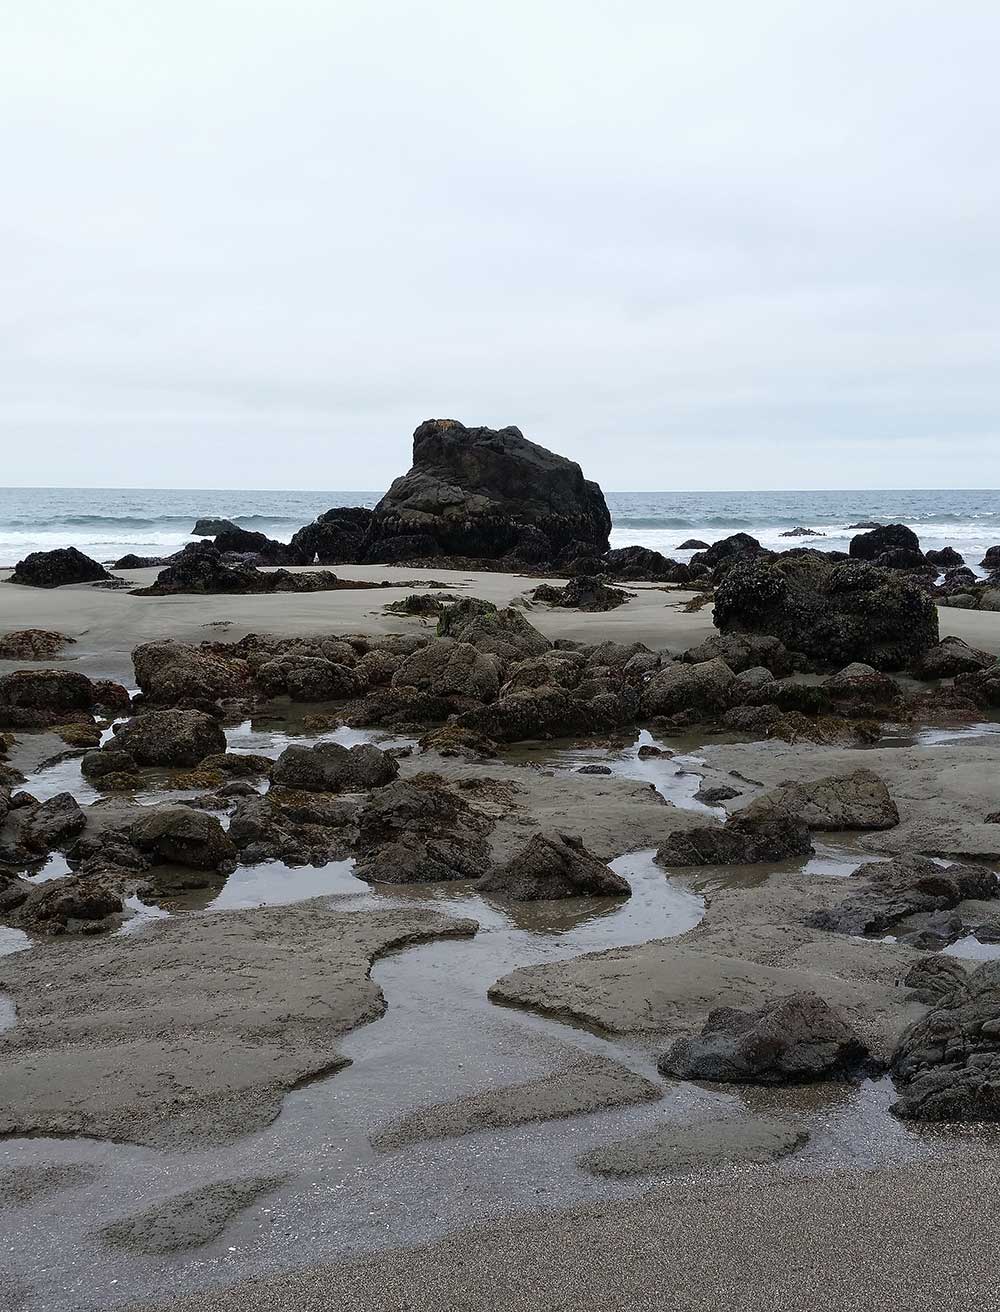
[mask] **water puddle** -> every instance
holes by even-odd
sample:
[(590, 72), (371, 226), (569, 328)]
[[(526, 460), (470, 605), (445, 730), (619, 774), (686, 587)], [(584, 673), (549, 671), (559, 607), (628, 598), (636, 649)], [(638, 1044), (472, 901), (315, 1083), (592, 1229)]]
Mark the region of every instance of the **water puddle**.
[(1000, 960), (1000, 943), (983, 943), (973, 935), (969, 935), (957, 940), (942, 950), (942, 954), (979, 963), (987, 961)]

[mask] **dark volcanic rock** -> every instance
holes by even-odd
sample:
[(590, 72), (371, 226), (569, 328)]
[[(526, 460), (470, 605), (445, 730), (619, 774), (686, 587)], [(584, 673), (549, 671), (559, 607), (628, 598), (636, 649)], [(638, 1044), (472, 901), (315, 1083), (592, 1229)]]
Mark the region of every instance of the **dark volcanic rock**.
[(490, 865), (490, 849), (486, 840), (494, 821), (474, 808), (439, 776), (424, 773), (392, 784), (371, 795), (360, 814), (358, 846), (360, 854), (354, 872), (359, 878), (374, 882), (403, 883), (477, 879)]
[(140, 766), (195, 766), (212, 753), (226, 752), (225, 734), (216, 720), (200, 711), (191, 709), (165, 709), (145, 712), (118, 728), (107, 746), (118, 752), (128, 752)]
[(750, 535), (740, 532), (717, 541), (706, 549), (698, 552), (691, 558), (691, 564), (704, 565), (713, 570), (722, 565), (728, 566), (739, 560), (747, 560), (762, 556), (768, 557), (772, 554)]
[(996, 897), (1000, 891), (997, 875), (983, 867), (968, 865), (941, 866), (922, 856), (902, 856), (888, 862), (868, 862), (854, 872), (850, 879), (859, 881), (860, 887), (841, 902), (812, 916), (808, 922), (814, 928), (851, 935), (883, 935), (913, 917), (950, 911), (967, 899), (984, 900)]
[(205, 646), (197, 646), (171, 640), (159, 640), (137, 646), (131, 654), (137, 683), (148, 702), (164, 705), (185, 705), (247, 695), (251, 689), (251, 672), (246, 660), (234, 652), (231, 656)]
[(60, 934), (77, 930), (87, 933), (111, 929), (124, 909), (122, 893), (107, 876), (83, 876), (74, 874), (32, 885), (9, 922), (20, 928), (33, 933)]
[(600, 487), (585, 480), (578, 465), (525, 439), (518, 429), (468, 428), (454, 420), (428, 420), (415, 429), (412, 470), (396, 480), (374, 510), (367, 557), (375, 560), (381, 546), (399, 537), (427, 534), (444, 554), (496, 560), (517, 547), (526, 526), (543, 532), (556, 554), (574, 540), (588, 545), (599, 557), (607, 551), (611, 519)]
[(559, 833), (537, 833), (524, 848), (507, 862), (486, 874), (477, 885), (479, 891), (517, 901), (528, 901), (597, 896), (627, 897), (632, 892), (628, 881), (614, 872), (585, 848), (579, 838)]
[(714, 635), (695, 647), (686, 650), (679, 659), (687, 663), (698, 664), (720, 658), (736, 674), (761, 666), (779, 679), (801, 669), (808, 663), (796, 653), (789, 652), (778, 638), (764, 634), (739, 632)]
[(699, 539), (691, 538), (684, 541), (675, 549), (680, 550), (709, 550), (710, 544)]
[(808, 552), (800, 556), (737, 564), (729, 571), (715, 593), (715, 622), (723, 632), (749, 632), (776, 635), (791, 649), (803, 652), (819, 666), (839, 668), (857, 660), (880, 670), (899, 669), (909, 665), (938, 640), (938, 615), (931, 598), (901, 575), (863, 562), (832, 563), (820, 553)]
[(911, 669), (916, 678), (926, 679), (949, 678), (986, 669), (996, 664), (997, 660), (993, 654), (973, 648), (957, 637), (946, 637), (937, 644), (924, 651)]
[(902, 1119), (957, 1122), (1000, 1121), (1000, 961), (991, 961), (980, 966), (941, 998), (940, 1004), (909, 1028), (903, 1036), (892, 1061), (892, 1071), (900, 1097), (891, 1110)]
[(156, 862), (175, 864), (196, 869), (229, 871), (235, 868), (237, 852), (233, 842), (216, 818), (187, 807), (180, 806), (151, 809), (132, 824), (129, 830), (129, 839), (135, 847)]
[(358, 809), (356, 803), (324, 793), (273, 787), (264, 796), (256, 795), (239, 804), (230, 822), (229, 835), (239, 852), (243, 863), (251, 865), (270, 860), (279, 860), (289, 865), (321, 865), (348, 858)]
[(564, 587), (560, 588), (545, 584), (535, 588), (532, 594), (534, 600), (544, 602), (552, 606), (589, 612), (605, 612), (621, 606), (629, 600), (630, 594), (622, 589), (608, 586), (595, 577), (578, 576)]
[(110, 579), (112, 577), (102, 565), (88, 557), (75, 548), (71, 547), (31, 553), (18, 563), (8, 581), (15, 584), (43, 588), (50, 588)]
[(670, 715), (685, 711), (710, 711), (723, 709), (726, 705), (728, 690), (734, 679), (733, 672), (724, 660), (717, 658), (696, 664), (674, 662), (656, 673), (642, 691), (641, 702), (641, 714), (646, 718), (662, 715)]
[(848, 775), (825, 777), (817, 780), (788, 782), (756, 798), (736, 814), (745, 820), (778, 817), (800, 818), (810, 829), (827, 830), (886, 830), (899, 824), (899, 813), (883, 780), (868, 769), (858, 769)]
[(40, 629), (27, 629), (7, 632), (0, 634), (0, 659), (20, 661), (27, 660), (31, 661), (48, 659), (59, 656), (66, 645), (74, 644), (76, 640), (58, 632)]
[(1000, 545), (996, 545), (988, 549), (980, 563), (982, 568), (992, 572), (1000, 570)]
[(852, 539), (848, 553), (854, 559), (872, 561), (887, 551), (898, 548), (921, 554), (919, 540), (916, 534), (906, 526), (899, 523), (877, 527), (861, 534)]
[(237, 530), (237, 525), (231, 520), (224, 518), (203, 517), (198, 519), (192, 531), (191, 536), (202, 538), (213, 538), (222, 533), (233, 530)]
[(437, 636), (453, 638), (457, 641), (471, 644), (481, 651), (491, 653), (506, 661), (516, 661), (548, 652), (551, 644), (525, 617), (520, 611), (512, 607), (499, 610), (492, 604), (476, 598), (465, 598), (450, 606), (440, 617), (437, 627)]
[(331, 572), (292, 573), (284, 569), (265, 572), (248, 563), (229, 563), (215, 546), (201, 542), (190, 544), (171, 559), (169, 564), (149, 587), (135, 590), (136, 596), (159, 596), (179, 594), (200, 594), (253, 595), (280, 592), (309, 592), (380, 586), (341, 580)]
[(262, 564), (281, 564), (290, 563), (294, 558), (291, 554), (287, 545), (269, 538), (263, 533), (243, 529), (235, 525), (231, 525), (215, 535), (214, 548), (221, 553), (254, 554)]
[(779, 535), (784, 538), (815, 537), (825, 537), (826, 535), (822, 532), (801, 526), (797, 526), (789, 530), (783, 532)]
[(723, 824), (709, 824), (675, 832), (657, 851), (655, 861), (664, 867), (717, 865), (741, 865), (781, 861), (792, 857), (809, 855), (814, 851), (807, 824), (801, 818), (785, 814), (746, 817), (738, 811)]
[(354, 792), (385, 786), (397, 777), (399, 767), (396, 759), (370, 744), (359, 744), (349, 749), (337, 743), (323, 743), (311, 747), (290, 745), (279, 757), (272, 774), (273, 782), (289, 788), (317, 792)]
[(358, 562), (365, 558), (366, 545), (373, 513), (370, 509), (362, 507), (335, 507), (319, 516), (315, 522), (305, 526), (293, 535), (290, 545), (290, 558), (301, 564), (318, 563), (322, 565)]
[(925, 559), (941, 569), (945, 570), (963, 566), (965, 564), (964, 557), (952, 547), (948, 546), (939, 550), (930, 550), (925, 553)]
[(77, 671), (44, 669), (40, 670), (19, 670), (0, 677), (0, 728), (32, 728), (78, 721), (89, 722), (98, 695), (95, 683)]
[(847, 1076), (857, 1070), (869, 1057), (866, 1048), (840, 1015), (814, 992), (802, 992), (778, 999), (755, 1013), (720, 1007), (710, 1013), (700, 1036), (678, 1040), (658, 1062), (662, 1074), (683, 1079), (746, 1084), (792, 1084)]
[(620, 581), (686, 582), (688, 573), (687, 567), (649, 548), (634, 545), (608, 551), (604, 557), (603, 570), (610, 577)]

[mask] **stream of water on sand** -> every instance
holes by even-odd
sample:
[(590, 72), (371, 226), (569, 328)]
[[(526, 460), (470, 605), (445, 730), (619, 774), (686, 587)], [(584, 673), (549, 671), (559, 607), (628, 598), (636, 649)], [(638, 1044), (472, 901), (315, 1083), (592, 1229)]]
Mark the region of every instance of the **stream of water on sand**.
[[(371, 973), (388, 1000), (386, 1015), (337, 1042), (353, 1065), (286, 1095), (278, 1120), (229, 1147), (166, 1151), (82, 1140), (14, 1140), (4, 1145), (7, 1164), (84, 1162), (101, 1168), (98, 1207), (103, 1218), (136, 1213), (155, 1200), (220, 1179), (290, 1171), (290, 1182), (228, 1225), (224, 1235), (199, 1250), (153, 1261), (98, 1248), (94, 1236), (95, 1189), (70, 1191), (13, 1215), (5, 1243), (21, 1274), (52, 1312), (89, 1312), (125, 1300), (232, 1281), (251, 1273), (428, 1240), (469, 1223), (537, 1208), (634, 1195), (650, 1182), (616, 1182), (587, 1175), (574, 1164), (578, 1153), (665, 1121), (686, 1122), (712, 1113), (774, 1112), (810, 1128), (811, 1142), (780, 1169), (794, 1170), (912, 1159), (934, 1151), (924, 1138), (885, 1114), (893, 1092), (887, 1080), (793, 1090), (722, 1092), (689, 1084), (666, 1085), (662, 1102), (410, 1145), (390, 1153), (375, 1151), (369, 1136), (417, 1108), (544, 1075), (586, 1055), (606, 1058), (655, 1078), (655, 1048), (640, 1038), (611, 1036), (487, 1000), (488, 986), (511, 970), (681, 934), (695, 926), (704, 912), (704, 889), (761, 874), (714, 868), (709, 879), (671, 876), (645, 850), (622, 854), (611, 865), (631, 884), (631, 898), (500, 904), (481, 896), (472, 884), (371, 886), (355, 878), (350, 861), (294, 870), (277, 861), (238, 869), (223, 885), (191, 895), (188, 911), (146, 907), (135, 898), (122, 933), (143, 933), (150, 920), (168, 914), (202, 914), (322, 896), (343, 912), (390, 907), (427, 908), (480, 922), (475, 938), (433, 941), (379, 958)], [(673, 804), (720, 816), (725, 812), (696, 799), (702, 780), (696, 748), (689, 743), (665, 744), (645, 734), (616, 748), (546, 747), (537, 764), (560, 773), (600, 763), (616, 774), (648, 783)], [(228, 731), (230, 749), (274, 756), (302, 736), (277, 720), (249, 722)], [(849, 875), (867, 855), (832, 841), (788, 869), (819, 875)], [(81, 786), (78, 760), (66, 760), (31, 778), (26, 787), (39, 796)], [(337, 729), (309, 739), (405, 746), (407, 741)], [(175, 800), (183, 794), (153, 790), (141, 800)], [(676, 755), (639, 754), (644, 746)]]

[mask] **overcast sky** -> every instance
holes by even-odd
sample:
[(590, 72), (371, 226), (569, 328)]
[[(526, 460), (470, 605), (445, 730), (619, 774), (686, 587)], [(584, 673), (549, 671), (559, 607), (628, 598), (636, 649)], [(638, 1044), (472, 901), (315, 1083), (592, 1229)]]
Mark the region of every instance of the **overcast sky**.
[(0, 119), (4, 189), (0, 218), (0, 482), (23, 485), (380, 488), (409, 465), (411, 430), (426, 416), (521, 428), (526, 435), (574, 458), (607, 488), (1000, 487), (999, 8), (995, 0), (627, 0), (425, 0), (7, 0), (0, 46)]

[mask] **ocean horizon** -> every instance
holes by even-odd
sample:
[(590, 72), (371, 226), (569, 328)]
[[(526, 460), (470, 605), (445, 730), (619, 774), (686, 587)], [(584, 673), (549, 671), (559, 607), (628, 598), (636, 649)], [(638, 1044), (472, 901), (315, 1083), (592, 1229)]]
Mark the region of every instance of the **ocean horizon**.
[[(613, 522), (612, 546), (643, 545), (683, 561), (692, 553), (678, 549), (688, 537), (711, 541), (735, 532), (749, 532), (768, 548), (781, 549), (805, 541), (819, 549), (844, 550), (856, 530), (849, 527), (860, 521), (902, 522), (915, 530), (926, 550), (952, 545), (976, 566), (987, 548), (1000, 542), (1000, 490), (875, 489), (871, 490), (691, 491), (605, 492)], [(105, 563), (130, 552), (141, 555), (166, 555), (191, 541), (195, 521), (202, 516), (222, 517), (286, 542), (295, 531), (335, 505), (375, 505), (384, 491), (368, 489), (289, 490), (41, 488), (0, 488), (0, 566), (11, 566), (30, 552), (71, 545)], [(824, 536), (797, 539), (782, 536), (798, 526)]]

